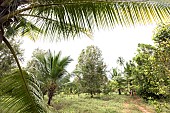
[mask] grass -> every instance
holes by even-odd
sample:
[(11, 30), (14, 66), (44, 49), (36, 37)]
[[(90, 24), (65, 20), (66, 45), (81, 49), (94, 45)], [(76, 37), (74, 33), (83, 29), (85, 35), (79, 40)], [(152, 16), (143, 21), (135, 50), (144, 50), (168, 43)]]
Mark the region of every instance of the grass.
[(115, 94), (109, 95), (98, 95), (93, 98), (90, 98), (90, 96), (85, 94), (81, 94), (80, 96), (74, 95), (56, 95), (53, 99), (53, 101), (51, 109), (51, 113), (145, 113), (143, 112), (155, 113), (153, 106), (149, 105), (148, 104), (143, 102), (140, 98), (136, 97), (136, 98), (124, 95), (119, 95)]

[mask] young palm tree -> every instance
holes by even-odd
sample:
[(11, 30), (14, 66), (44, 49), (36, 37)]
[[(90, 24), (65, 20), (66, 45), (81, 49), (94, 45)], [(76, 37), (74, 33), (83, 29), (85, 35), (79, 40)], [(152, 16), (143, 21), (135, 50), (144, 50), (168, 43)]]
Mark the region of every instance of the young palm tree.
[[(30, 30), (26, 28), (28, 27), (34, 29), (49, 36), (52, 39), (60, 39), (67, 38), (71, 36), (75, 36), (81, 32), (88, 34), (91, 33), (94, 27), (100, 28), (113, 27), (117, 25), (127, 26), (132, 25), (139, 24), (143, 24), (157, 22), (161, 22), (159, 21), (165, 22), (169, 20), (170, 14), (170, 2), (167, 0), (108, 0), (0, 0), (0, 43), (3, 41), (9, 48), (14, 56), (20, 71), (20, 75), (26, 86), (25, 76), (22, 72), (21, 67), (13, 49), (5, 36), (6, 32), (10, 30), (10, 31), (14, 28), (18, 29), (22, 27), (21, 31), (25, 32), (25, 30)], [(21, 26), (17, 24), (24, 20)], [(20, 99), (18, 101), (16, 100), (17, 103)], [(25, 27), (22, 26), (25, 25)]]
[(48, 105), (52, 104), (51, 103), (52, 98), (54, 95), (54, 94), (59, 86), (60, 81), (61, 81), (65, 74), (67, 74), (66, 68), (68, 65), (72, 60), (69, 56), (67, 57), (61, 58), (61, 52), (60, 52), (56, 55), (52, 55), (51, 51), (48, 51), (46, 55), (41, 55), (35, 56), (36, 61), (39, 65), (38, 67), (34, 67), (38, 69), (36, 70), (39, 71), (40, 75), (38, 76), (43, 76), (43, 78), (46, 78), (41, 82), (45, 82), (44, 83), (46, 86), (49, 99), (48, 100)]

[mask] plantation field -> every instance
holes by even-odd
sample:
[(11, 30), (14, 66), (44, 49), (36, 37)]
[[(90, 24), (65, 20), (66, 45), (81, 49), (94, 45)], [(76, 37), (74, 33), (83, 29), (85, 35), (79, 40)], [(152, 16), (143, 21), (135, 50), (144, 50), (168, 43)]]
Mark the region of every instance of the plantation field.
[[(90, 98), (90, 96), (85, 94), (81, 94), (80, 96), (74, 95), (58, 95), (53, 98), (52, 107), (50, 107), (51, 111), (51, 113), (156, 113), (155, 108), (154, 109), (153, 105), (148, 105), (150, 104), (146, 103), (140, 98), (136, 96), (137, 97), (132, 97), (124, 95), (119, 95), (115, 94), (109, 95), (98, 95), (93, 98)], [(168, 113), (168, 111), (163, 111), (160, 113)]]

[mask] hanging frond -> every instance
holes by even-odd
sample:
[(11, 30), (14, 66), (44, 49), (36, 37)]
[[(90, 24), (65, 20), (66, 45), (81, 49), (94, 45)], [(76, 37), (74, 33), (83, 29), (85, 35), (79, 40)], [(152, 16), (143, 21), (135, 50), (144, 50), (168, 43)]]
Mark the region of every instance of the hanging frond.
[[(47, 36), (51, 36), (53, 40), (53, 38), (60, 38), (58, 37), (67, 38), (73, 36), (73, 37), (81, 32), (86, 33), (87, 36), (92, 32), (94, 28), (108, 28), (108, 27), (112, 28), (117, 25), (128, 26), (139, 24), (144, 24), (162, 22), (169, 22), (170, 14), (170, 2), (167, 0), (20, 0), (22, 1), (11, 0), (14, 2), (13, 4), (8, 7), (12, 10), (8, 14), (3, 14), (0, 18), (0, 23), (4, 24), (10, 22), (10, 18), (18, 17), (22, 17), (26, 18), (31, 21), (34, 25), (44, 31)], [(17, 6), (14, 4), (15, 3), (20, 4)], [(17, 9), (12, 8), (17, 7)]]
[(29, 21), (25, 18), (18, 18), (19, 22), (18, 20), (18, 23), (14, 23), (10, 26), (8, 27), (5, 33), (6, 38), (7, 37), (16, 36), (21, 36), (25, 35), (29, 37), (30, 39), (35, 40), (38, 38), (38, 34), (43, 33), (41, 29), (40, 29), (35, 25), (31, 22)]
[(13, 70), (12, 73), (10, 73), (7, 75), (1, 78), (0, 89), (1, 94), (0, 99), (0, 108), (2, 111), (2, 113), (46, 113), (46, 110), (43, 101), (42, 94), (39, 84), (36, 79), (33, 75), (29, 75), (26, 71), (23, 71), (23, 76), (21, 75), (19, 70)]
[[(57, 33), (60, 37), (60, 35), (66, 37), (70, 34), (74, 32), (81, 32), (80, 28), (85, 28), (90, 30), (91, 31), (96, 27), (101, 28), (105, 28), (109, 27), (113, 28), (117, 25), (128, 26), (139, 24), (145, 24), (157, 22), (165, 22), (169, 21), (170, 15), (170, 5), (156, 2), (149, 1), (133, 0), (118, 0), (120, 1), (114, 0), (107, 0), (109, 1), (103, 0), (50, 0), (35, 0), (36, 4), (32, 3), (34, 4), (28, 7), (32, 7), (29, 12), (23, 12), (23, 16), (28, 16), (33, 17), (34, 22), (36, 26), (37, 25), (41, 26), (40, 28), (45, 30), (49, 35)], [(38, 15), (37, 17), (33, 15)], [(30, 14), (32, 15), (28, 15), (28, 13)]]

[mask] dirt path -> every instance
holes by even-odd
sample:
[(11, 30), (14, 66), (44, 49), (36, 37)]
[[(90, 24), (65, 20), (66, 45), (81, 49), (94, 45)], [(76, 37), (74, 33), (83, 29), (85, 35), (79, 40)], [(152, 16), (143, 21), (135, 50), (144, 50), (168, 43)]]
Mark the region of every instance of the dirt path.
[(129, 104), (130, 103), (126, 102), (124, 104), (124, 111), (126, 111), (126, 113), (131, 113), (129, 108)]
[(127, 100), (124, 104), (124, 112), (128, 113), (132, 113), (134, 111), (130, 111), (134, 109), (134, 107), (141, 111), (143, 113), (154, 113), (150, 111), (146, 106), (142, 104), (141, 99), (138, 97), (133, 97), (135, 98), (131, 98)]
[(152, 113), (148, 111), (147, 108), (141, 105), (138, 104), (141, 103), (141, 99), (138, 97), (133, 100), (135, 104), (135, 106), (137, 106), (139, 110), (143, 112), (144, 113)]

